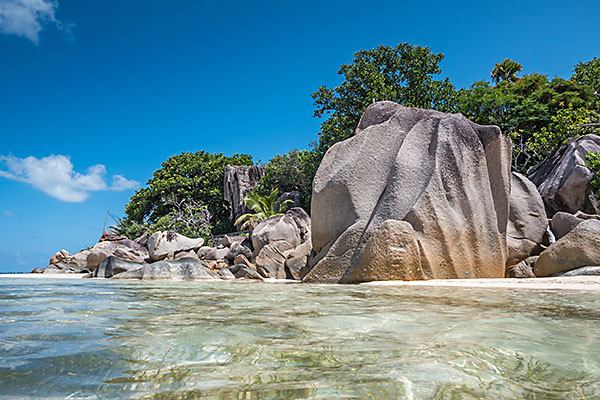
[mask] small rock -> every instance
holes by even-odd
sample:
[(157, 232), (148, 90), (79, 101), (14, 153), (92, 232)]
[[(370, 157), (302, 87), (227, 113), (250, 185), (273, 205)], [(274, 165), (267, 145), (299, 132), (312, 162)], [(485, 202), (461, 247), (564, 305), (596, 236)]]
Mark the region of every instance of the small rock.
[(247, 266), (243, 264), (239, 264), (229, 267), (228, 269), (235, 277), (237, 279), (245, 278), (250, 279), (262, 280), (262, 277), (255, 271), (251, 269)]
[(556, 275), (554, 276), (561, 276), (565, 277), (574, 276), (600, 276), (600, 266), (585, 266), (587, 267), (583, 267), (579, 268)]
[(218, 275), (221, 279), (228, 280), (232, 280), (236, 279), (235, 275), (227, 268), (223, 268), (225, 269), (221, 269), (218, 271)]
[(233, 261), (234, 266), (235, 265), (239, 264), (243, 264), (256, 271), (257, 270), (256, 265), (250, 262), (246, 256), (242, 254), (238, 254)]
[(512, 265), (507, 268), (506, 277), (511, 278), (535, 278), (533, 271), (533, 266), (537, 260), (538, 260), (539, 256), (531, 256), (515, 265)]
[(285, 264), (286, 258), (280, 251), (271, 245), (268, 244), (262, 247), (255, 259), (255, 263), (257, 267), (257, 271), (264, 277), (282, 279), (286, 279)]
[(600, 221), (594, 219), (590, 219), (580, 223), (568, 233), (545, 250), (540, 256), (533, 269), (534, 273), (537, 277), (543, 277), (552, 276), (562, 272), (565, 272), (582, 267), (600, 265)]

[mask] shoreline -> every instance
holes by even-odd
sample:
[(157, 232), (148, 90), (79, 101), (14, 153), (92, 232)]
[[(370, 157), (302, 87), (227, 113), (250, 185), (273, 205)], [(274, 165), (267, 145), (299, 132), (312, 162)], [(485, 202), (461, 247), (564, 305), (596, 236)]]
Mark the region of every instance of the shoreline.
[[(487, 278), (465, 279), (441, 279), (406, 281), (377, 281), (361, 283), (358, 285), (365, 286), (406, 287), (414, 287), (418, 286), (429, 287), (447, 287), (468, 288), (513, 289), (560, 290), (592, 291), (600, 293), (600, 276), (575, 276), (573, 277), (524, 278)], [(0, 278), (54, 279), (83, 279), (84, 274), (44, 274), (20, 273), (4, 274), (0, 273)], [(267, 279), (261, 283), (285, 284), (296, 283), (303, 283), (299, 281), (271, 279)], [(95, 280), (104, 278), (93, 278)]]

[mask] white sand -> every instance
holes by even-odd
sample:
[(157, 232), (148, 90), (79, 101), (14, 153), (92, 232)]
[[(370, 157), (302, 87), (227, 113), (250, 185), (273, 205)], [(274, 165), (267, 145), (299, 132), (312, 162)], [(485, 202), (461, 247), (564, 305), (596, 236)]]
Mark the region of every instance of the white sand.
[(25, 273), (21, 274), (17, 273), (15, 274), (0, 274), (0, 278), (36, 278), (69, 279), (82, 279), (85, 274), (71, 274), (67, 273), (63, 274), (51, 274), (35, 273), (37, 274), (29, 273)]
[[(532, 289), (551, 290), (573, 290), (600, 291), (600, 276), (578, 276), (572, 277), (533, 278), (521, 279), (510, 278), (488, 279), (460, 279), (438, 280), (406, 281), (380, 281), (363, 283), (359, 285), (376, 286), (391, 286), (395, 287), (408, 286), (443, 287), (480, 288)], [(58, 279), (81, 279), (86, 274), (0, 274), (0, 278), (20, 278), (43, 279), (47, 278)], [(301, 283), (296, 281), (269, 279), (264, 280), (268, 283)]]
[(523, 279), (510, 278), (490, 279), (461, 279), (439, 280), (411, 281), (380, 281), (363, 283), (360, 285), (379, 286), (425, 286), (448, 287), (479, 288), (496, 288), (519, 289), (565, 290), (573, 290), (600, 291), (600, 276), (576, 276), (574, 277), (527, 278)]

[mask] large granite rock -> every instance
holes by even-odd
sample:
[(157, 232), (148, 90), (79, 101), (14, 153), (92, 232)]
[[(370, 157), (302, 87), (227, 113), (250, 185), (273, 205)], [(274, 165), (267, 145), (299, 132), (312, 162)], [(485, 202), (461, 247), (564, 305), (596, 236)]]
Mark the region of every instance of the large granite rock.
[(148, 240), (148, 245), (147, 243), (150, 259), (153, 261), (163, 260), (168, 257), (172, 260), (178, 252), (190, 251), (191, 250), (196, 251), (202, 247), (204, 243), (204, 239), (200, 238), (194, 239), (184, 236), (173, 231), (160, 231), (152, 234)]
[[(300, 251), (308, 251), (310, 254), (310, 248), (307, 250), (306, 246), (297, 252), (294, 250), (310, 240), (311, 219), (303, 209), (295, 207), (287, 211), (284, 215), (268, 219), (258, 224), (252, 232), (251, 237), (255, 257), (254, 262), (259, 273), (266, 277), (281, 279), (292, 278), (290, 272), (286, 270), (285, 266), (288, 256), (295, 257), (302, 257)], [(297, 261), (294, 268), (301, 269)]]
[(131, 279), (154, 280), (212, 280), (219, 279), (218, 275), (214, 273), (200, 260), (192, 258), (186, 258), (178, 260), (170, 261), (165, 260), (143, 265), (141, 268), (120, 273), (112, 276), (111, 279)]
[(514, 265), (534, 254), (538, 254), (542, 250), (541, 245), (548, 226), (548, 221), (542, 199), (535, 186), (531, 181), (519, 173), (513, 172), (511, 176), (511, 184), (509, 216), (507, 231), (507, 241), (508, 249), (507, 266)]
[[(403, 107), (391, 102), (378, 102), (369, 106), (362, 118), (354, 136), (333, 146), (325, 155), (313, 182), (312, 213), (312, 244), (317, 254), (311, 261), (313, 267), (303, 280), (310, 282), (354, 282), (381, 279), (468, 278), (504, 277), (507, 255), (506, 233), (509, 210), (511, 143), (497, 127), (474, 124), (461, 115)], [(378, 268), (368, 265), (377, 256)], [(392, 234), (397, 241), (386, 239), (386, 234)], [(387, 254), (387, 260), (376, 254)]]
[(594, 214), (587, 214), (579, 211), (574, 214), (563, 212), (557, 212), (552, 218), (551, 223), (551, 227), (556, 239), (560, 239), (568, 233), (580, 223), (586, 220), (591, 219), (600, 219), (600, 215)]
[(582, 267), (600, 265), (600, 221), (595, 219), (590, 219), (580, 223), (568, 233), (545, 250), (540, 256), (534, 266), (533, 270), (536, 277), (545, 277), (576, 269)]
[(547, 213), (551, 216), (560, 211), (574, 213), (580, 210), (586, 213), (598, 214), (598, 203), (594, 196), (590, 183), (593, 177), (593, 172), (585, 165), (588, 152), (600, 152), (600, 136), (589, 134), (575, 139), (556, 151), (543, 163), (532, 168), (528, 175), (532, 182), (537, 186), (545, 204)]
[(245, 203), (244, 198), (248, 192), (256, 188), (258, 183), (265, 173), (264, 167), (254, 166), (226, 166), (224, 173), (224, 198), (230, 205), (233, 219), (237, 219), (242, 214), (250, 212)]
[(94, 271), (97, 266), (110, 256), (116, 256), (124, 260), (139, 263), (141, 263), (149, 257), (148, 250), (132, 240), (125, 238), (118, 240), (102, 240), (89, 250), (87, 257), (87, 266), (90, 271)]
[(53, 274), (74, 273), (87, 273), (90, 271), (84, 266), (77, 266), (77, 265), (61, 263), (52, 264), (46, 267), (43, 271), (44, 274)]
[(128, 271), (134, 271), (144, 267), (144, 264), (136, 262), (129, 261), (121, 259), (115, 256), (110, 256), (103, 260), (92, 272), (92, 277), (105, 278), (109, 278), (117, 274)]

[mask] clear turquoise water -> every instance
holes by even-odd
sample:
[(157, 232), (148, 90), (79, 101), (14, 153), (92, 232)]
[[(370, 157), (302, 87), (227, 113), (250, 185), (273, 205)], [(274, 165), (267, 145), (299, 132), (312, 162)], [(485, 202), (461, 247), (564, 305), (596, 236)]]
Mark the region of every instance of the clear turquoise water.
[(0, 278), (0, 398), (54, 398), (85, 399), (107, 398), (208, 399), (375, 399), (383, 398), (492, 399), (599, 399), (600, 393), (600, 294), (587, 293), (446, 288), (384, 288), (357, 286), (241, 283), (153, 282), (115, 282), (107, 280), (57, 280), (12, 278)]

